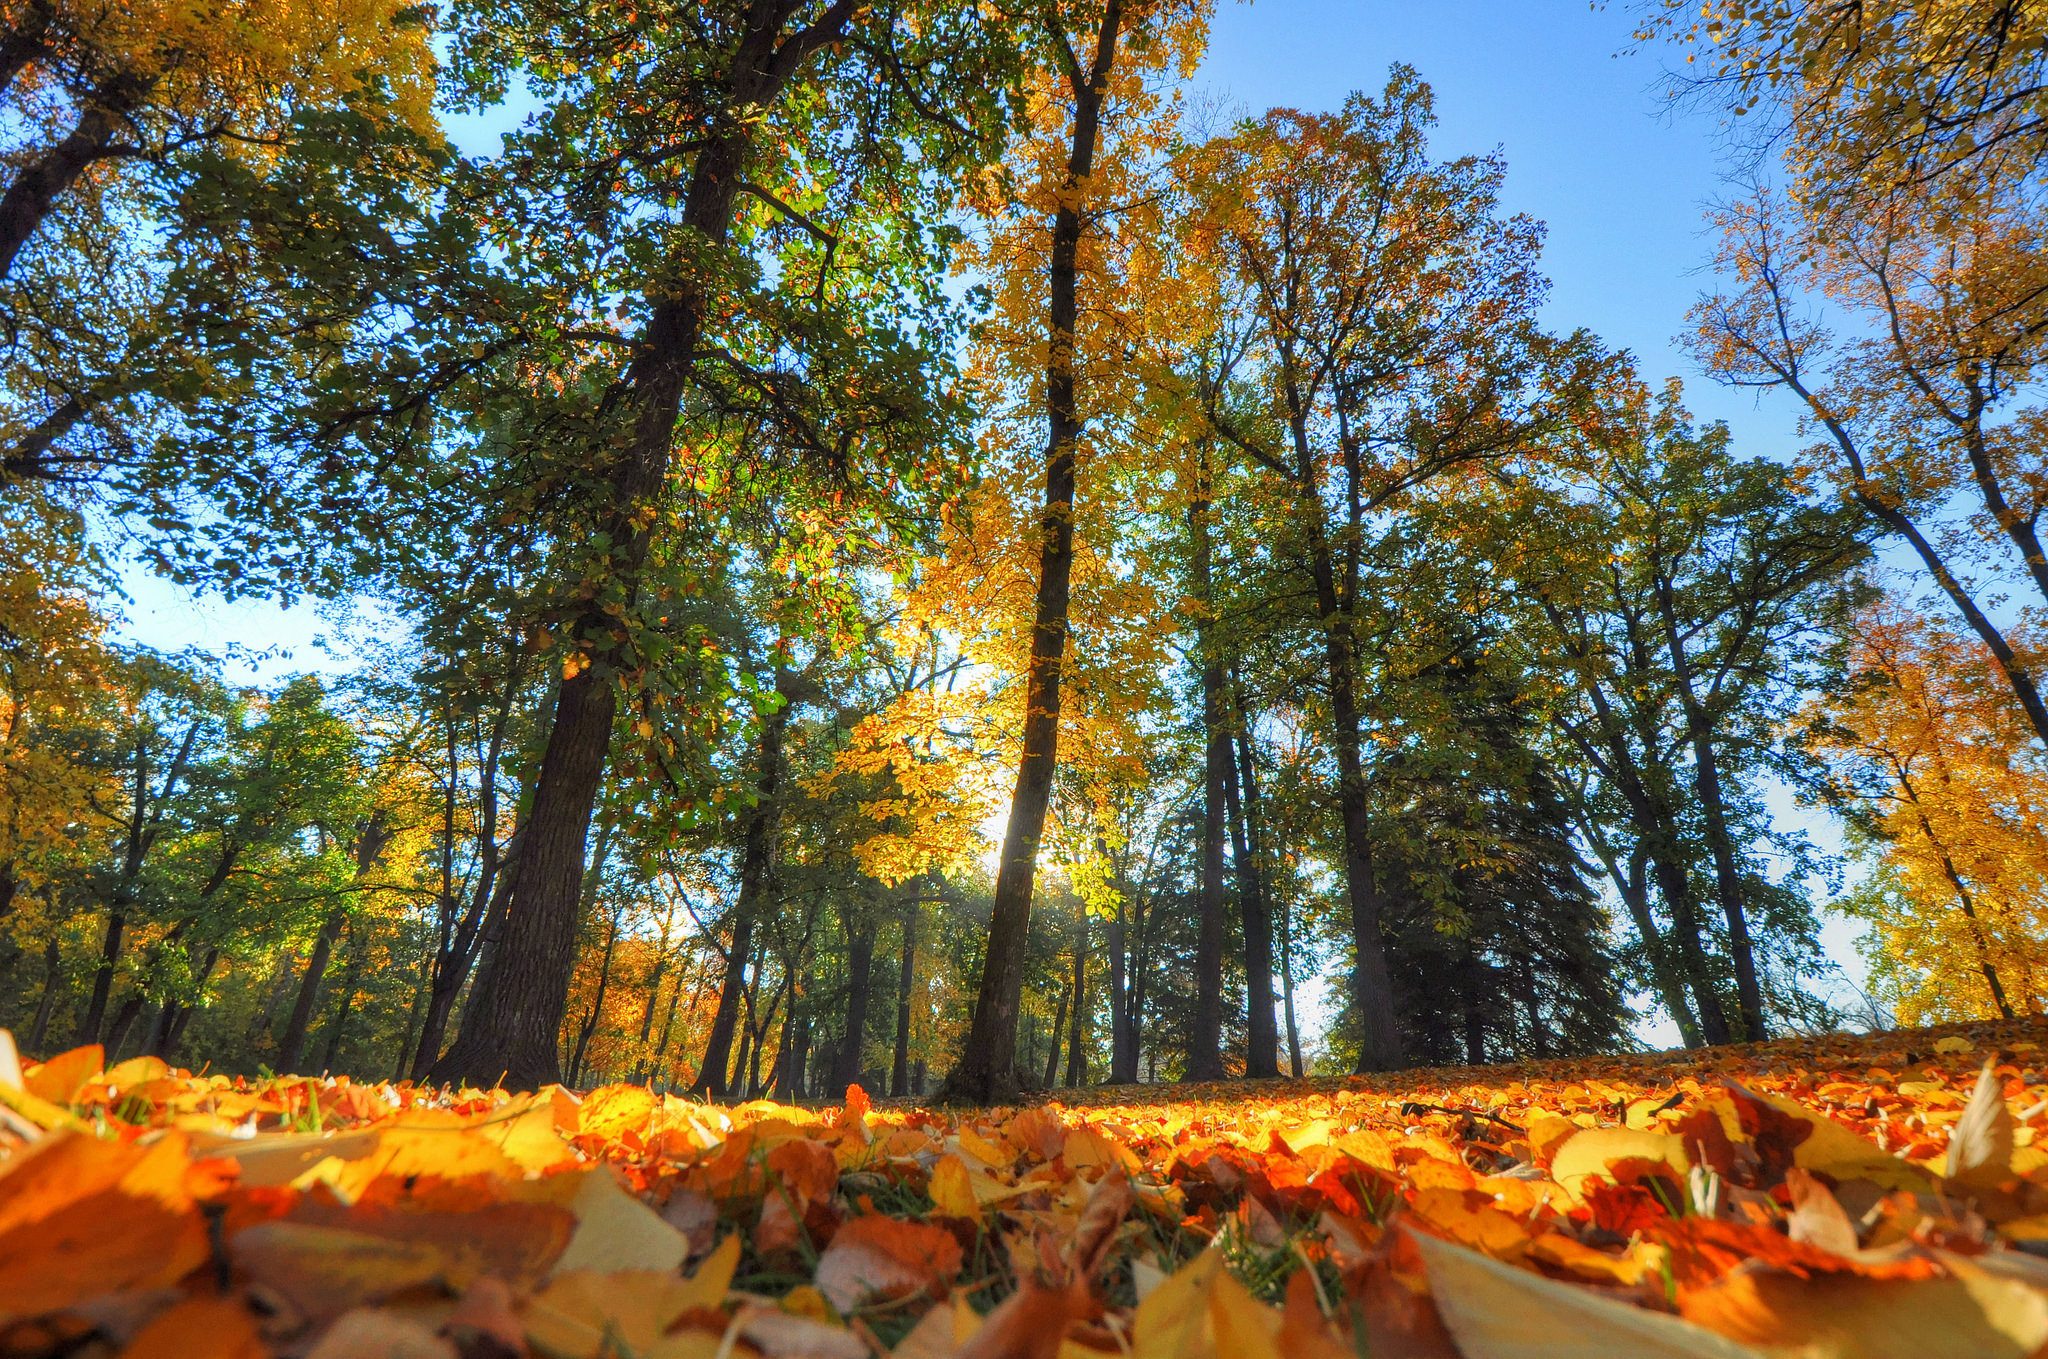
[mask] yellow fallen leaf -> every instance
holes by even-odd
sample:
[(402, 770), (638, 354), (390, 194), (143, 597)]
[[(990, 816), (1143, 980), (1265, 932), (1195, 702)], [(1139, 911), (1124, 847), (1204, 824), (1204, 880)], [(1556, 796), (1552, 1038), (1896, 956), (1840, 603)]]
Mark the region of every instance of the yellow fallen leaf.
[(1223, 1277), (1222, 1253), (1208, 1248), (1155, 1287), (1138, 1307), (1132, 1320), (1131, 1359), (1213, 1359), (1218, 1355), (1209, 1301), (1219, 1277)]
[(1559, 1146), (1552, 1156), (1551, 1175), (1574, 1202), (1583, 1202), (1582, 1186), (1589, 1177), (1606, 1177), (1610, 1164), (1632, 1158), (1664, 1162), (1682, 1180), (1690, 1167), (1682, 1137), (1623, 1128), (1582, 1129)]
[(1934, 1051), (1943, 1054), (1954, 1054), (1974, 1051), (1975, 1045), (1969, 1038), (1953, 1035), (1938, 1040), (1934, 1045)]
[(601, 1166), (583, 1173), (569, 1206), (579, 1225), (555, 1267), (557, 1271), (584, 1269), (599, 1272), (638, 1269), (674, 1272), (688, 1256), (688, 1238), (645, 1204), (625, 1192), (610, 1169)]
[(1759, 1352), (1678, 1318), (1617, 1302), (1581, 1287), (1561, 1283), (1419, 1233), (1413, 1238), (1423, 1257), (1438, 1311), (1465, 1359), (1703, 1359), (1763, 1359)]
[(972, 1170), (958, 1156), (947, 1154), (936, 1163), (931, 1174), (930, 1192), (937, 1210), (942, 1214), (966, 1218), (978, 1218), (988, 1205), (1003, 1202), (1027, 1192), (1029, 1187), (1006, 1185), (984, 1172)]

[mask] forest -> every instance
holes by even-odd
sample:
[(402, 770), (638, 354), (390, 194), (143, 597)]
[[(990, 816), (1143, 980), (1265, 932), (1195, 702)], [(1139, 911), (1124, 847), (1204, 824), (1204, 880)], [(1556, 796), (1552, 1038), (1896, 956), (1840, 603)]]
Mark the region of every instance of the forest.
[[(1503, 208), (1504, 158), (1442, 152), (1428, 74), (1376, 55), (1340, 108), (1220, 109), (1198, 86), (1213, 0), (526, 0), (399, 5), (390, 0), (5, 0), (0, 46), (0, 1023), (32, 1057), (89, 1044), (198, 1071), (519, 1088), (630, 1083), (717, 1100), (893, 1095), (984, 1106), (1059, 1087), (1386, 1071), (1630, 1053), (1661, 1025), (1688, 1049), (1856, 1029), (2039, 1016), (2048, 997), (2048, 714), (2035, 673), (2048, 594), (2048, 452), (2032, 369), (2048, 331), (2047, 85), (2041, 7), (1997, 2), (1615, 7), (1615, 37), (1671, 63), (1675, 96), (1721, 112), (1732, 149), (1678, 375), (1547, 316), (1543, 224)], [(231, 649), (153, 650), (123, 636), (125, 571), (148, 570), (201, 597), (321, 610), (338, 662), (244, 683)], [(1795, 412), (1797, 453), (1754, 449), (1688, 408), (1686, 385), (1732, 384)], [(445, 120), (500, 110), (507, 131), (488, 155), (458, 150)], [(1862, 932), (1859, 986), (1821, 946), (1831, 913)], [(1789, 806), (1829, 817), (1840, 847), (1796, 830)]]

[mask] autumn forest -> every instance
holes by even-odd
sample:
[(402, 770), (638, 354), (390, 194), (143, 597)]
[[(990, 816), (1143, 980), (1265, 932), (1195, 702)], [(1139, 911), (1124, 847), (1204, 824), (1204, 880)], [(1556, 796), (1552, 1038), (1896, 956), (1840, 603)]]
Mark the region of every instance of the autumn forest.
[[(1429, 74), (1378, 58), (1338, 108), (1220, 109), (1197, 88), (1210, 0), (540, 3), (6, 1), (0, 60), (7, 144), (0, 212), (0, 1023), (32, 1057), (86, 1044), (196, 1070), (534, 1088), (631, 1083), (729, 1100), (875, 1094), (985, 1105), (1056, 1087), (1386, 1071), (1631, 1052), (1663, 1032), (1687, 1047), (2039, 1013), (2048, 998), (2048, 713), (2040, 689), (2048, 462), (2032, 369), (2048, 326), (2041, 19), (2031, 6), (1899, 4), (1851, 46), (1834, 5), (1621, 7), (1615, 37), (1667, 63), (1674, 96), (1721, 112), (1732, 148), (1678, 374), (1545, 316), (1544, 225), (1502, 208), (1503, 159), (1439, 151)], [(349, 665), (248, 684), (223, 652), (155, 650), (123, 639), (124, 562), (206, 596), (323, 609)], [(1751, 389), (1798, 419), (1796, 450), (1750, 448), (1687, 404), (1712, 383)], [(441, 120), (525, 100), (494, 154), (459, 153)], [(1863, 936), (1854, 985), (1821, 941), (1829, 918)], [(1817, 843), (1788, 806), (1836, 828)]]

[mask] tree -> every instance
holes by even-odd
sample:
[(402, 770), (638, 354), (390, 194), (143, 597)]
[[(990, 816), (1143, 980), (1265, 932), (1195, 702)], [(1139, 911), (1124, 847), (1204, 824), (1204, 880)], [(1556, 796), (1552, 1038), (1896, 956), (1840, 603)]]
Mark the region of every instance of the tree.
[(1826, 763), (1820, 795), (1842, 812), (1874, 871), (1872, 883), (1855, 898), (1857, 911), (1871, 924), (1878, 964), (1900, 984), (1900, 1023), (2042, 1013), (2044, 884), (2048, 884), (2048, 843), (2041, 824), (2043, 760), (2029, 727), (2003, 698), (1993, 678), (1997, 659), (1893, 597), (1867, 607), (1853, 621), (1847, 677), (1805, 710), (1804, 743)]
[[(984, 42), (979, 15), (948, 7), (868, 9), (839, 0), (826, 5), (682, 7), (673, 25), (596, 9), (572, 27), (541, 11), (471, 29), (465, 37), (487, 68), (531, 73), (551, 108), (526, 137), (514, 165), (573, 240), (584, 222), (631, 234), (619, 282), (640, 321), (593, 446), (602, 474), (593, 485), (581, 597), (565, 625), (564, 671), (520, 849), (504, 945), (459, 1039), (434, 1072), (542, 1084), (557, 1074), (556, 1037), (574, 954), (576, 898), (590, 818), (604, 774), (622, 691), (630, 691), (650, 644), (637, 624), (657, 622), (665, 591), (646, 578), (687, 397), (693, 423), (722, 405), (749, 405), (792, 454), (814, 460), (857, 494), (883, 493), (941, 440), (942, 411), (926, 380), (938, 357), (915, 339), (902, 307), (939, 309), (940, 298), (910, 279), (927, 262), (954, 175), (977, 154), (1003, 85), (1001, 43)], [(614, 62), (622, 44), (640, 55)], [(772, 282), (758, 267), (776, 258)]]
[[(1501, 165), (1476, 157), (1435, 165), (1426, 155), (1432, 96), (1412, 71), (1396, 67), (1380, 100), (1354, 94), (1336, 116), (1276, 110), (1217, 144), (1205, 168), (1203, 194), (1214, 207), (1209, 236), (1236, 280), (1235, 294), (1256, 322), (1250, 346), (1213, 376), (1211, 416), (1217, 428), (1285, 497), (1319, 618), (1356, 957), (1354, 1002), (1362, 1025), (1361, 1071), (1400, 1065), (1400, 1043), (1380, 926), (1383, 909), (1372, 856), (1371, 792), (1360, 696), (1361, 614), (1373, 597), (1360, 568), (1369, 525), (1429, 481), (1532, 450), (1573, 401), (1575, 355), (1535, 330), (1537, 232), (1531, 223), (1494, 216)], [(1237, 383), (1257, 392), (1250, 411), (1231, 410), (1222, 397)]]
[[(1040, 366), (1026, 381), (1042, 402), (1044, 494), (1036, 522), (1036, 551), (1018, 774), (1001, 850), (990, 933), (971, 1030), (945, 1087), (949, 1099), (987, 1104), (1009, 1101), (1017, 1094), (1016, 1037), (1034, 884), (1059, 758), (1062, 682), (1070, 625), (1081, 446), (1090, 418), (1123, 393), (1099, 347), (1115, 322), (1082, 325), (1081, 279), (1116, 252), (1102, 241), (1116, 187), (1138, 172), (1168, 125), (1147, 75), (1173, 64), (1190, 69), (1206, 33), (1206, 5), (1104, 0), (1041, 14), (1032, 38), (1042, 56), (1030, 94), (1036, 134), (1018, 147), (1012, 194), (983, 210), (999, 220), (991, 240), (974, 259), (1002, 277), (996, 318), (982, 336), (1004, 378), (1014, 383), (1034, 360)], [(1045, 311), (1023, 260), (1045, 260)]]

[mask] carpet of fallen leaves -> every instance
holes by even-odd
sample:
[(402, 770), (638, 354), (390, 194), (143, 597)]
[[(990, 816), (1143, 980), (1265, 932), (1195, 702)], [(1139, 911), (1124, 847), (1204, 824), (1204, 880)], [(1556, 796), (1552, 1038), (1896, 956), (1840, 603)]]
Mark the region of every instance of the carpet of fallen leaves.
[(1299, 1082), (1096, 1088), (1021, 1108), (953, 1112), (871, 1102), (855, 1087), (836, 1108), (700, 1104), (630, 1085), (520, 1093), (283, 1077), (263, 1082), (190, 1074), (146, 1057), (106, 1068), (96, 1047), (21, 1066), (0, 1031), (0, 1355), (626, 1359), (1189, 1359), (1582, 1355), (2027, 1356), (2048, 1346), (2048, 1026), (2021, 1023), (1791, 1041), (1707, 1052)]

